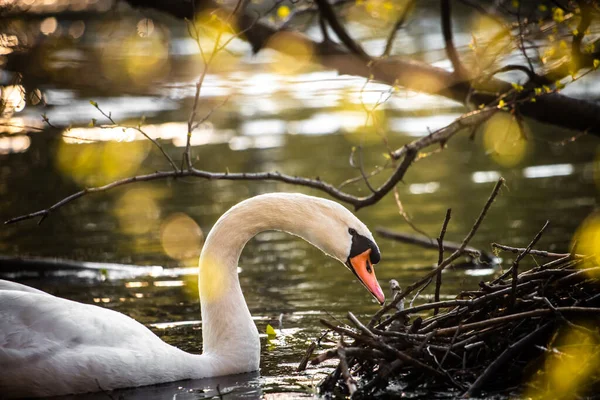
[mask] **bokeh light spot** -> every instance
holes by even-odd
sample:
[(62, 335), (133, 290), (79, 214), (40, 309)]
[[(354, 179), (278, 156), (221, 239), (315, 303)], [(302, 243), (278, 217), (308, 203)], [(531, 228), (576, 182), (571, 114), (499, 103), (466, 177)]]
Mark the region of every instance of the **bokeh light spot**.
[(50, 17), (43, 20), (40, 25), (40, 31), (45, 35), (49, 35), (53, 33), (57, 30), (58, 24), (57, 19), (54, 17)]
[(205, 304), (208, 302), (218, 301), (226, 292), (231, 281), (229, 274), (231, 272), (226, 270), (225, 266), (212, 260), (209, 256), (203, 256), (201, 262), (199, 275), (198, 279), (199, 289), (201, 300)]
[(267, 46), (277, 51), (274, 56), (274, 60), (271, 64), (272, 69), (277, 73), (286, 75), (291, 74), (297, 74), (306, 70), (312, 60), (313, 54), (313, 50), (307, 41), (303, 41), (293, 34), (286, 32), (278, 32), (269, 39)]
[(164, 251), (169, 257), (187, 263), (191, 263), (195, 264), (199, 256), (202, 242), (203, 242), (203, 234), (200, 228), (192, 218), (185, 214), (181, 213), (177, 213), (168, 217), (161, 225), (161, 243)]
[(491, 156), (494, 161), (503, 166), (510, 167), (517, 165), (524, 159), (527, 151), (528, 142), (525, 137), (526, 133), (521, 131), (521, 126), (525, 126), (523, 121), (521, 125), (510, 114), (502, 112), (497, 112), (488, 120), (484, 128), (483, 143), (486, 150)]
[[(592, 256), (591, 260), (586, 260), (586, 262), (582, 263), (582, 268), (585, 268), (595, 266), (600, 262), (600, 213), (596, 212), (586, 218), (578, 228), (574, 236), (572, 245), (574, 245), (577, 253)], [(595, 273), (594, 277), (600, 277), (600, 273)]]
[(74, 39), (78, 39), (84, 34), (85, 30), (85, 24), (83, 21), (79, 20), (78, 21), (74, 21), (70, 26), (68, 32), (70, 36)]
[(130, 176), (136, 173), (145, 159), (150, 148), (150, 141), (140, 141), (121, 143), (112, 141), (101, 143), (94, 143), (83, 146), (70, 144), (63, 141), (60, 144), (57, 155), (57, 161), (58, 169), (64, 174), (69, 176), (75, 181), (83, 186), (106, 184), (115, 180)]
[(565, 332), (559, 333), (554, 341), (549, 344), (548, 348), (557, 350), (548, 352), (542, 369), (534, 376), (524, 397), (535, 399), (576, 399), (581, 398), (579, 391), (587, 385), (583, 383), (595, 373), (600, 365), (600, 341), (598, 335), (591, 330), (587, 332), (570, 328)]
[(151, 189), (138, 187), (129, 190), (119, 198), (114, 209), (114, 214), (118, 219), (121, 232), (131, 235), (139, 235), (149, 232), (157, 223), (160, 216), (160, 209), (155, 199), (155, 194)]

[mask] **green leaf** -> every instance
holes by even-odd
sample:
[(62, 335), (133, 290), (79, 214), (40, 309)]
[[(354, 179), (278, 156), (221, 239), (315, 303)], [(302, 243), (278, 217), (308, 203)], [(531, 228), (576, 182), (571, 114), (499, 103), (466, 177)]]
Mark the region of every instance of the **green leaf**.
[(597, 70), (600, 65), (600, 59), (594, 59), (593, 62), (593, 68)]
[(95, 107), (98, 108), (98, 103), (92, 100), (90, 100), (90, 104)]
[(268, 324), (266, 328), (266, 334), (270, 337), (276, 336), (277, 334), (274, 328), (269, 324)]

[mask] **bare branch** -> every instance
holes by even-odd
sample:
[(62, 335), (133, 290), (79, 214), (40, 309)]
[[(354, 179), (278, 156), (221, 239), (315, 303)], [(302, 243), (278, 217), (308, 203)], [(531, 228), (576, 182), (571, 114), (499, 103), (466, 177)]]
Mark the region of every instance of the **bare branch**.
[[(444, 247), (443, 243), (448, 224), (451, 217), (451, 209), (448, 209), (443, 223), (439, 237), (437, 239), (439, 249), (438, 260), (438, 267), (442, 264), (444, 256)], [(442, 280), (442, 271), (440, 270), (436, 276), (436, 282), (434, 302), (440, 302), (440, 292)], [(434, 308), (434, 315), (438, 314), (439, 310), (438, 308)], [(441, 363), (443, 364), (443, 359)]]
[(403, 10), (401, 14), (391, 30), (387, 40), (385, 48), (381, 56), (384, 57), (389, 56), (393, 46), (394, 41), (398, 31), (404, 24), (408, 15), (409, 15), (413, 8), (417, 0), (411, 0), (405, 5)]
[(458, 53), (454, 45), (453, 38), (451, 18), (451, 9), (450, 0), (442, 0), (440, 4), (441, 6), (441, 12), (442, 32), (444, 37), (446, 53), (453, 66), (454, 72), (458, 79), (462, 80), (466, 79), (466, 71), (459, 58)]
[(127, 129), (132, 129), (137, 131), (143, 135), (147, 139), (153, 143), (161, 152), (170, 164), (175, 172), (178, 172), (177, 166), (172, 159), (164, 149), (159, 142), (152, 138), (142, 129), (140, 125), (136, 126), (128, 126), (119, 124), (112, 118), (112, 114), (104, 112), (100, 107), (98, 103), (93, 101), (89, 103), (91, 103), (103, 116), (109, 120), (114, 127), (121, 127)]
[(332, 7), (327, 0), (315, 0), (320, 12), (323, 17), (329, 24), (336, 35), (345, 46), (354, 54), (360, 57), (364, 62), (368, 62), (372, 59), (357, 42), (353, 39), (350, 36), (343, 25), (337, 17)]

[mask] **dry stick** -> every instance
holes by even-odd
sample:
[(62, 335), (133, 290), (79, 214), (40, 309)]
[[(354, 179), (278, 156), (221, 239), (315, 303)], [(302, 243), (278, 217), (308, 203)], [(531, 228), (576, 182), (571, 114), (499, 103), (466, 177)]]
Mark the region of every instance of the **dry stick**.
[[(482, 296), (475, 299), (467, 300), (460, 300), (469, 302), (466, 307), (454, 309), (453, 314), (438, 315), (423, 322), (423, 325), (419, 331), (420, 334), (426, 333), (436, 328), (435, 322), (439, 321), (440, 318), (444, 319), (447, 318), (456, 317), (480, 305), (484, 305), (490, 298), (501, 297), (511, 292), (513, 288), (508, 287)], [(540, 283), (539, 279), (538, 281), (530, 281), (518, 285), (518, 289), (522, 290), (531, 288)], [(397, 313), (383, 321), (381, 325), (384, 325), (397, 318), (396, 315), (401, 313)], [(434, 304), (432, 303), (428, 305)]]
[(341, 372), (347, 387), (349, 391), (350, 397), (356, 392), (357, 388), (355, 383), (349, 372), (348, 364), (346, 358), (346, 354), (345, 350), (343, 346), (338, 346), (337, 353), (340, 361), (339, 365), (340, 365)]
[(546, 315), (558, 312), (569, 314), (587, 314), (588, 316), (593, 313), (597, 313), (600, 318), (600, 308), (586, 307), (557, 307), (554, 309), (540, 309), (502, 316), (481, 321), (452, 327), (438, 329), (435, 336), (448, 336), (454, 333), (459, 328), (464, 332), (470, 330), (483, 328), (497, 324), (502, 323), (530, 318), (540, 317)]
[(519, 254), (514, 261), (512, 267), (512, 290), (510, 303), (513, 308), (515, 304), (517, 296), (516, 294), (517, 290), (518, 276), (518, 265), (521, 260), (528, 254), (533, 246), (538, 242), (542, 235), (545, 230), (549, 224), (549, 220), (547, 220), (543, 227), (537, 234), (524, 251)]
[(306, 351), (304, 356), (303, 357), (300, 361), (298, 366), (296, 370), (296, 372), (300, 372), (305, 370), (307, 366), (309, 360), (317, 346), (316, 341), (313, 341), (309, 346)]
[[(587, 256), (579, 254), (561, 253), (556, 253), (531, 249), (529, 252), (529, 254), (536, 256), (552, 258), (556, 257), (559, 258), (571, 257), (572, 256), (575, 258), (584, 258)], [(518, 248), (500, 244), (496, 243), (491, 243), (492, 248), (501, 249), (499, 250), (511, 252), (517, 254), (525, 251), (525, 248)]]
[(389, 56), (392, 49), (395, 38), (398, 31), (404, 24), (408, 15), (412, 10), (415, 4), (416, 0), (411, 0), (405, 4), (402, 12), (391, 30), (387, 40), (385, 48), (381, 56), (384, 57)]
[(528, 254), (530, 253), (532, 248), (537, 242), (541, 237), (541, 236), (547, 227), (549, 223), (548, 219), (542, 228), (539, 232), (538, 232), (534, 238), (529, 244), (523, 251), (519, 253), (512, 265), (507, 271), (497, 278), (492, 281), (492, 284), (496, 284), (512, 274), (514, 279), (517, 275), (513, 272), (515, 268), (515, 263), (518, 268), (518, 263)]
[[(378, 359), (393, 358), (376, 349), (363, 348), (355, 347), (345, 347), (345, 352), (347, 357), (352, 357), (370, 360)], [(316, 357), (310, 361), (312, 365), (316, 365), (333, 358), (339, 358), (338, 356), (337, 347), (326, 351), (320, 354)]]
[[(439, 237), (437, 238), (438, 246), (438, 268), (443, 261), (444, 255), (444, 249), (443, 242), (447, 227), (448, 224), (451, 217), (451, 209), (449, 208), (446, 213), (446, 214), (440, 233)], [(442, 271), (440, 270), (436, 276), (436, 284), (435, 289), (434, 302), (440, 302), (440, 292), (442, 281)], [(434, 310), (434, 315), (437, 315), (440, 309), (436, 307)]]
[(352, 312), (348, 312), (347, 316), (348, 316), (349, 320), (360, 330), (365, 334), (370, 337), (374, 339), (376, 338), (376, 337), (372, 331), (359, 321), (356, 317)]
[(451, 16), (451, 9), (450, 0), (442, 0), (440, 4), (441, 8), (441, 13), (440, 11), (442, 28), (445, 45), (446, 55), (451, 62), (453, 67), (454, 73), (459, 80), (466, 80), (469, 78), (465, 78), (465, 69), (461, 62), (454, 44), (452, 31)]
[[(398, 210), (399, 214), (402, 216), (405, 221), (412, 229), (425, 237), (430, 240), (431, 239), (427, 233), (422, 230), (414, 224), (412, 220), (404, 208), (398, 192), (397, 187), (394, 187), (393, 193), (394, 197)], [(422, 239), (425, 240), (427, 239)]]
[(480, 375), (463, 396), (465, 398), (469, 398), (478, 394), (485, 383), (493, 376), (495, 372), (532, 341), (539, 335), (543, 333), (551, 327), (553, 322), (549, 322), (525, 336), (518, 341), (512, 344), (497, 358), (486, 368), (482, 375)]
[(343, 24), (338, 19), (332, 7), (327, 0), (314, 0), (319, 9), (320, 15), (327, 21), (334, 32), (339, 39), (351, 52), (360, 57), (363, 61), (367, 62), (371, 61), (371, 57), (366, 53), (359, 43), (350, 37)]
[[(457, 338), (458, 337), (461, 330), (462, 326), (460, 323), (457, 330), (456, 328), (455, 334), (453, 336), (449, 346), (447, 350), (439, 364), (439, 368), (442, 369), (442, 366), (450, 352), (451, 352), (452, 347), (455, 343)], [(431, 334), (429, 335), (435, 335), (435, 331), (433, 331), (429, 333)]]
[(460, 256), (478, 229), (493, 202), (498, 194), (500, 189), (505, 181), (501, 176), (496, 184), (477, 219), (469, 232), (464, 239), (459, 248), (455, 251), (438, 266), (419, 280), (406, 288), (388, 304), (383, 307), (374, 315), (369, 324), (369, 327), (373, 327), (378, 320), (387, 312), (391, 309), (403, 298), (414, 290), (419, 287), (430, 279)]
[(429, 372), (437, 376), (445, 377), (444, 375), (430, 366), (414, 358), (401, 351), (378, 340), (360, 335), (349, 329), (333, 325), (326, 320), (322, 319), (319, 321), (328, 328), (340, 333), (348, 336), (365, 343), (372, 347), (377, 348), (387, 354), (391, 354), (397, 358), (402, 360), (409, 364), (426, 372)]
[(428, 287), (432, 280), (431, 278), (427, 280), (423, 285), (417, 292), (412, 299), (409, 304), (409, 308), (412, 308), (415, 301), (421, 293), (423, 291)]
[[(382, 227), (376, 227), (375, 230), (382, 237), (398, 241), (404, 243), (417, 245), (429, 249), (439, 250), (439, 245), (431, 239), (427, 238), (423, 238), (418, 236), (401, 232), (392, 231)], [(469, 254), (471, 257), (478, 258), (483, 255), (487, 259), (491, 259), (492, 255), (481, 251), (471, 246), (467, 246), (464, 250), (464, 253)], [(443, 245), (445, 251), (454, 251), (460, 248), (460, 243), (444, 240)]]
[(579, 270), (557, 280), (555, 285), (562, 285), (570, 283), (573, 281), (581, 280), (582, 278), (589, 279), (593, 279), (597, 280), (600, 276), (600, 267), (593, 267)]

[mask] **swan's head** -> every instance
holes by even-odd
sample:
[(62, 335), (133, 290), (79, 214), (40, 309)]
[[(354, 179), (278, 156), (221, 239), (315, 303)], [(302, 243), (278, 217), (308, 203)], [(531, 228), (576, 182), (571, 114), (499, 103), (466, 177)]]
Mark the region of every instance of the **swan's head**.
[(374, 265), (379, 262), (381, 257), (380, 252), (371, 232), (357, 217), (344, 207), (337, 203), (330, 200), (318, 199), (319, 206), (310, 208), (308, 212), (312, 212), (313, 221), (317, 221), (318, 225), (322, 227), (306, 239), (315, 245), (327, 254), (340, 261), (350, 270), (376, 299), (381, 305), (385, 300), (385, 296), (376, 278)]

